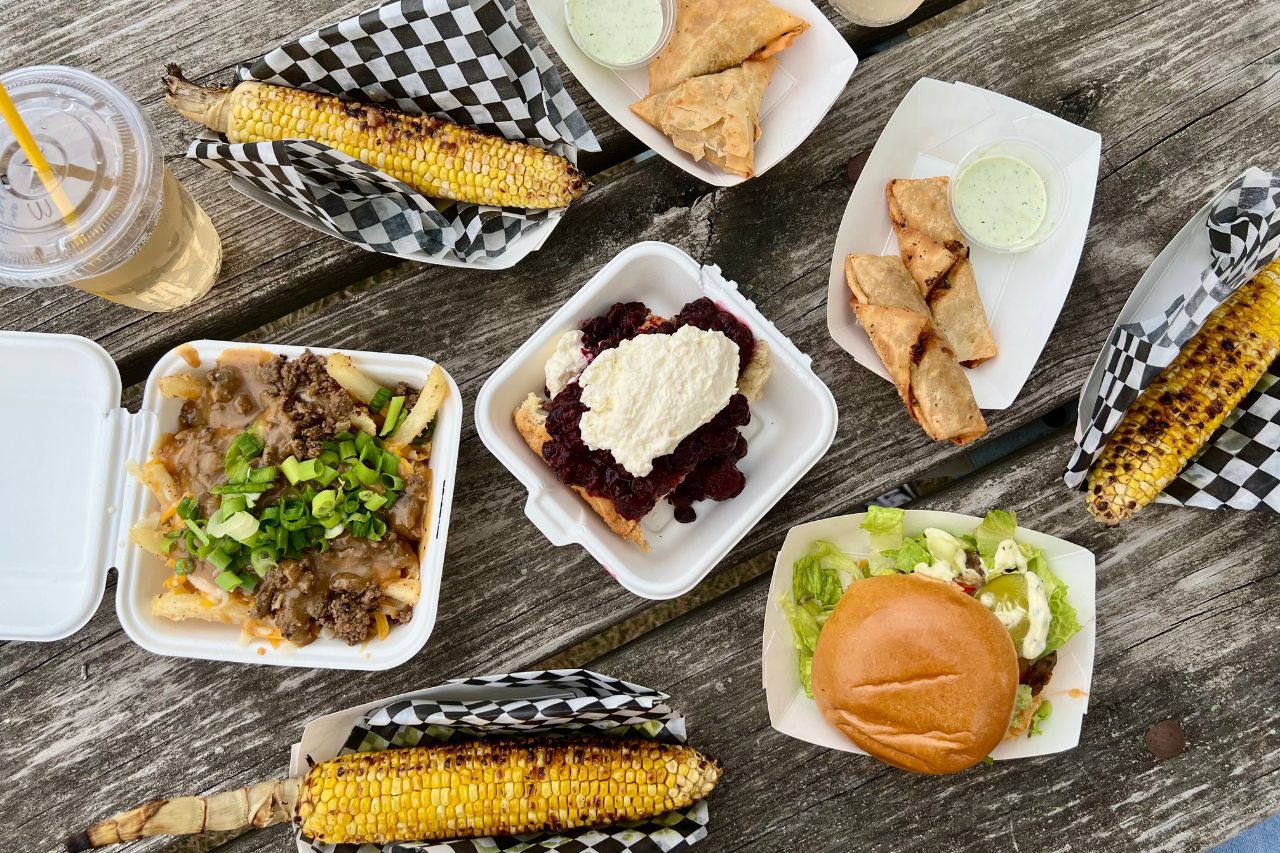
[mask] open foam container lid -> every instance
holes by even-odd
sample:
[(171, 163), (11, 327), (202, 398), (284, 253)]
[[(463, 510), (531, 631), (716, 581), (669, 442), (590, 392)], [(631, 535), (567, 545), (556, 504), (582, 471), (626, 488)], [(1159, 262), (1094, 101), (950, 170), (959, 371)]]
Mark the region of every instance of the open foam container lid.
[(121, 379), (113, 360), (101, 346), (83, 337), (0, 331), (0, 393), (13, 409), (0, 422), (0, 443), (12, 451), (8, 463), (10, 487), (0, 490), (0, 639), (49, 641), (66, 637), (85, 625), (101, 601), (106, 573), (113, 561), (113, 550), (123, 536), (119, 500), (124, 472), (124, 411), (120, 407)]

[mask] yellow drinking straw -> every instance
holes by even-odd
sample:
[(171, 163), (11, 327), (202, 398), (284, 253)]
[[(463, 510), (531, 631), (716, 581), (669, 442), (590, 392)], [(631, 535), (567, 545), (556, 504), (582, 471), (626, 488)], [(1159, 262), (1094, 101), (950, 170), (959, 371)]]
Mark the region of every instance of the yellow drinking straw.
[(76, 218), (73, 206), (60, 187), (57, 180), (4, 86), (0, 82), (0, 116), (12, 131), (20, 146), (61, 213), (65, 223), (69, 226), (75, 222)]

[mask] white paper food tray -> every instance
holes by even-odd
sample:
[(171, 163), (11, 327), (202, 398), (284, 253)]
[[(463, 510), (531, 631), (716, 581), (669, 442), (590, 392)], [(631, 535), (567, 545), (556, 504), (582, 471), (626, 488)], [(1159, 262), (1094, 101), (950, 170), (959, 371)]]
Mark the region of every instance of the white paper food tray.
[[(449, 393), (439, 412), (432, 443), (432, 489), (429, 540), (421, 570), (422, 593), (409, 624), (394, 626), (386, 640), (353, 647), (338, 639), (319, 639), (308, 646), (274, 648), (263, 640), (242, 645), (240, 627), (194, 621), (176, 622), (153, 616), (149, 604), (170, 572), (161, 561), (128, 541), (128, 528), (157, 507), (147, 487), (126, 473), (127, 461), (145, 462), (158, 435), (174, 430), (182, 402), (159, 395), (158, 379), (178, 372), (208, 373), (223, 349), (252, 347), (293, 357), (305, 351), (302, 347), (203, 341), (190, 343), (201, 364), (193, 369), (175, 349), (162, 357), (147, 378), (141, 410), (135, 415), (120, 408), (120, 376), (110, 356), (96, 343), (79, 336), (0, 332), (0, 363), (24, 367), (0, 372), (0, 394), (33, 416), (0, 418), (0, 442), (24, 450), (13, 458), (15, 482), (32, 482), (33, 490), (8, 490), (0, 495), (0, 639), (50, 641), (72, 635), (90, 619), (102, 597), (108, 568), (117, 567), (116, 611), (124, 630), (140, 646), (158, 654), (225, 661), (325, 668), (377, 670), (399, 666), (423, 647), (434, 625), (462, 422), (460, 392), (446, 371)], [(359, 367), (384, 384), (422, 383), (435, 363), (423, 357), (345, 350)], [(334, 350), (311, 348), (319, 356)]]
[[(811, 522), (791, 529), (777, 558), (765, 608), (762, 660), (763, 680), (772, 728), (789, 736), (824, 747), (861, 754), (867, 754), (827, 722), (801, 686), (792, 631), (778, 602), (791, 587), (792, 567), (815, 540), (827, 540), (857, 559), (871, 556), (868, 533), (860, 528), (865, 512)], [(1076, 610), (1082, 629), (1058, 650), (1058, 659), (1051, 679), (1043, 694), (1052, 704), (1052, 711), (1040, 735), (1002, 742), (990, 755), (997, 760), (1028, 757), (1065, 751), (1077, 746), (1088, 705), (1096, 638), (1095, 601), (1095, 557), (1090, 551), (1063, 540), (1018, 527), (1016, 538), (1043, 551), (1051, 569), (1068, 587), (1068, 599)], [(929, 526), (957, 534), (970, 533), (983, 519), (956, 513), (908, 510), (905, 517), (906, 536), (916, 536)]]
[(835, 242), (829, 280), (827, 318), (830, 334), (859, 364), (887, 379), (883, 365), (853, 314), (844, 269), (845, 258), (852, 253), (898, 255), (898, 245), (889, 220), (885, 189), (889, 179), (952, 176), (962, 158), (979, 146), (1005, 139), (1027, 139), (1052, 152), (1068, 178), (1067, 203), (1057, 230), (1041, 244), (1022, 253), (997, 253), (973, 245), (971, 259), (999, 355), (966, 372), (981, 409), (1005, 409), (1014, 403), (1050, 335), (1074, 279), (1090, 221), (1100, 159), (1101, 136), (1008, 97), (961, 83), (949, 84), (924, 77), (909, 91), (882, 132), (853, 190)]
[[(755, 174), (760, 176), (787, 156), (814, 131), (844, 89), (857, 64), (857, 56), (819, 8), (810, 0), (771, 0), (777, 6), (810, 23), (810, 28), (799, 36), (790, 47), (776, 54), (778, 64), (762, 102), (759, 120), (762, 132), (755, 146)], [(709, 184), (724, 187), (741, 184), (745, 179), (704, 162), (698, 162), (671, 142), (666, 135), (634, 114), (629, 107), (648, 95), (648, 66), (621, 72), (598, 64), (580, 50), (570, 34), (565, 19), (565, 0), (529, 0), (529, 7), (542, 32), (566, 66), (611, 117), (661, 156)]]
[[(488, 449), (530, 490), (525, 513), (553, 545), (580, 544), (628, 590), (645, 598), (664, 599), (682, 594), (696, 585), (791, 487), (825, 454), (834, 437), (838, 415), (832, 394), (811, 370), (810, 360), (770, 323), (715, 267), (700, 267), (688, 254), (666, 243), (648, 242), (633, 245), (614, 258), (491, 375), (478, 394), (475, 416), (477, 431)], [(530, 392), (541, 393), (544, 386), (544, 365), (558, 338), (588, 318), (605, 313), (614, 302), (643, 301), (658, 315), (673, 316), (685, 304), (707, 295), (747, 323), (756, 337), (770, 346), (772, 370), (761, 400), (752, 406), (752, 422), (742, 430), (750, 449), (739, 465), (747, 480), (741, 495), (723, 503), (704, 501), (695, 506), (699, 518), (689, 525), (675, 522), (670, 506), (662, 501), (641, 525), (652, 548), (649, 554), (619, 537), (527, 447), (514, 426), (513, 413)]]
[[(1217, 198), (1216, 193), (1183, 227), (1160, 253), (1138, 282), (1113, 325), (1112, 330), (1121, 325), (1160, 315), (1213, 263), (1208, 236), (1207, 219)], [(1090, 422), (1105, 370), (1106, 348), (1104, 344), (1080, 393), (1076, 438), (1077, 442), (1082, 438)], [(1165, 498), (1162, 492), (1155, 500)]]

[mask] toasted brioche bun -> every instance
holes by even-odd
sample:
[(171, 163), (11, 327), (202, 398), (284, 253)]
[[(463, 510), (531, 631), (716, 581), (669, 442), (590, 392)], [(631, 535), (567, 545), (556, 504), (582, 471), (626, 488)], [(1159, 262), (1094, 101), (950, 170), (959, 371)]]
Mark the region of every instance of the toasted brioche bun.
[(993, 613), (955, 585), (917, 575), (889, 575), (854, 582), (822, 629), (813, 659), (812, 682), (815, 699), (826, 720), (875, 758), (902, 769), (929, 774), (956, 773), (982, 760), (998, 745), (1010, 727), (1019, 677), (1018, 659), (1010, 635)]

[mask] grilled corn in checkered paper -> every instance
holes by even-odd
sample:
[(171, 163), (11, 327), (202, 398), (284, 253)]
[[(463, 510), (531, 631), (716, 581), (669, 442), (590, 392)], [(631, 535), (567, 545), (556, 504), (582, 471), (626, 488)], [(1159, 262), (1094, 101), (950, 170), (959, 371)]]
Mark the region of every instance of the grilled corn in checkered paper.
[(1087, 483), (1086, 502), (1089, 511), (1097, 520), (1110, 525), (1119, 525), (1149, 503), (1175, 479), (1262, 376), (1280, 351), (1280, 261), (1271, 263), (1218, 307), (1174, 359), (1130, 406), (1093, 467)]
[(205, 798), (187, 797), (152, 801), (67, 838), (66, 848), (73, 853), (153, 835), (181, 834), (296, 821), (307, 836), (324, 843), (377, 844), (556, 831), (639, 820), (687, 807), (707, 796), (719, 781), (720, 766), (689, 746), (631, 738), (572, 737), (495, 739), (345, 755), (316, 764), (303, 779), (270, 782)]
[(490, 205), (534, 209), (562, 208), (582, 195), (587, 185), (585, 178), (567, 159), (529, 144), (509, 140), (428, 116), (412, 115), (383, 107), (344, 100), (328, 95), (253, 81), (241, 82), (230, 88), (204, 88), (185, 79), (177, 65), (170, 65), (164, 79), (167, 103), (183, 115), (225, 135), (230, 143), (250, 143), (294, 139), (316, 141), (368, 164), (429, 197)]

